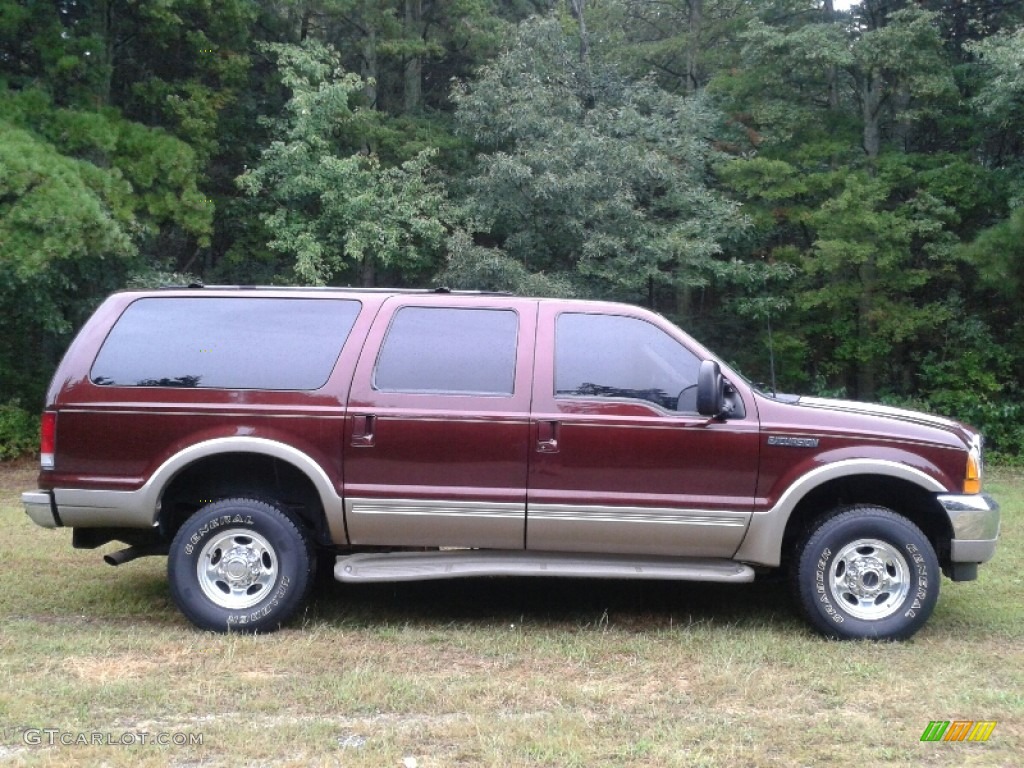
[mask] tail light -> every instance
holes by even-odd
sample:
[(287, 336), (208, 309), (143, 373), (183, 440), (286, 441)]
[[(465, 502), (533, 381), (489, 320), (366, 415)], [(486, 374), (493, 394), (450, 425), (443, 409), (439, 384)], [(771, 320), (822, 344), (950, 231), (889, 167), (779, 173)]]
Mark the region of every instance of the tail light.
[(52, 411), (44, 411), (41, 420), (40, 447), (40, 464), (43, 469), (53, 469), (56, 443), (56, 433), (57, 413)]

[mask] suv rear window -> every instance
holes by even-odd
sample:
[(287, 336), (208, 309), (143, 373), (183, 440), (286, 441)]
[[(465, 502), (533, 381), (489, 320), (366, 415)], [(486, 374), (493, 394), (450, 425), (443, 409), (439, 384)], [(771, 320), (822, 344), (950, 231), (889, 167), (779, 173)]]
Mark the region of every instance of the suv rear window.
[(337, 299), (156, 297), (137, 300), (125, 310), (107, 337), (92, 367), (91, 380), (98, 385), (280, 390), (313, 390), (325, 385), (361, 307), (358, 301)]

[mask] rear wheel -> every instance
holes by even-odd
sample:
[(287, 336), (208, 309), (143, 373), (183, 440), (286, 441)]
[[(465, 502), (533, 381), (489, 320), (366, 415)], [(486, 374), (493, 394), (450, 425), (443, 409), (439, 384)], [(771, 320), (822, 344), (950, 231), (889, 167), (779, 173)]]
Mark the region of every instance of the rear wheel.
[(179, 530), (171, 545), (168, 558), (168, 575), (172, 597), (182, 612), (200, 628), (221, 632), (231, 631), (262, 632), (275, 630), (299, 609), (307, 596), (315, 569), (314, 550), (304, 532), (293, 520), (271, 504), (251, 499), (236, 498), (214, 502), (198, 510)]
[(910, 521), (883, 507), (858, 506), (841, 510), (821, 522), (801, 544), (793, 576), (800, 605), (811, 624), (827, 636), (838, 639), (869, 638), (883, 640), (905, 639), (913, 635), (930, 617), (938, 598), (940, 571), (934, 549), (925, 535)]

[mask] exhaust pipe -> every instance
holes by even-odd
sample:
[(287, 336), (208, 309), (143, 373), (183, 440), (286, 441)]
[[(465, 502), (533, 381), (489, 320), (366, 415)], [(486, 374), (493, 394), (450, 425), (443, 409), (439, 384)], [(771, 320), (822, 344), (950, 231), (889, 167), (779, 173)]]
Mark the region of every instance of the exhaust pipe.
[(142, 545), (140, 546), (131, 546), (125, 549), (107, 554), (103, 556), (103, 560), (108, 564), (112, 566), (118, 566), (136, 559), (147, 556), (166, 555), (169, 548), (165, 545)]

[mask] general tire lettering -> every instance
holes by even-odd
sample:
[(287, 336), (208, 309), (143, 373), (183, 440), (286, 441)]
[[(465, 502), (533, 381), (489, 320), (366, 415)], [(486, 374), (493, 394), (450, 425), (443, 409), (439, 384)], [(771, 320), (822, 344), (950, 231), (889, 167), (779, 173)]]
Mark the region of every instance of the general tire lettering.
[(252, 633), (274, 630), (291, 617), (304, 602), (311, 587), (315, 570), (315, 552), (304, 529), (283, 511), (267, 502), (244, 498), (216, 501), (200, 509), (182, 526), (171, 545), (168, 557), (168, 572), (172, 597), (185, 615), (199, 627), (214, 631), (241, 631)]
[(907, 519), (887, 508), (866, 505), (838, 509), (818, 522), (806, 535), (797, 550), (797, 558), (791, 573), (795, 593), (803, 611), (813, 626), (825, 635), (838, 639), (872, 638), (882, 640), (902, 639), (910, 636), (920, 628), (932, 613), (938, 596), (938, 581), (930, 576), (939, 571), (933, 547), (923, 532)]

